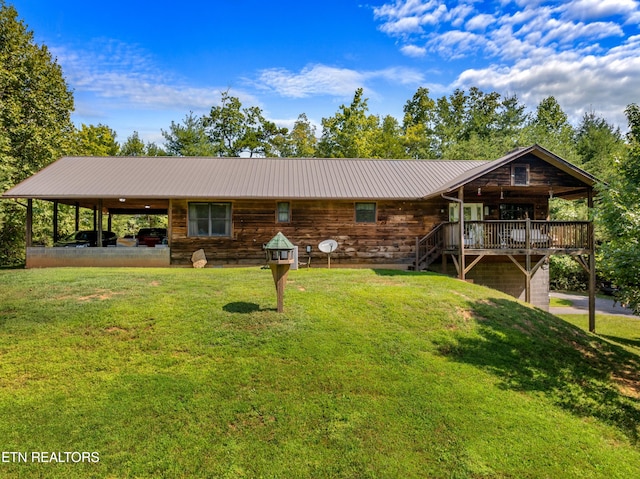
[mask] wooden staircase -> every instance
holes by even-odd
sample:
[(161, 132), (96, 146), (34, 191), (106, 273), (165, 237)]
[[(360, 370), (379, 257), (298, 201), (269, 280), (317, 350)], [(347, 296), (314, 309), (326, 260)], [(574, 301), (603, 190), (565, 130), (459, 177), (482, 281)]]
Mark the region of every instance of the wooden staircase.
[(412, 264), (409, 265), (409, 270), (420, 271), (426, 270), (429, 266), (442, 256), (442, 251), (444, 244), (444, 230), (442, 222), (434, 228), (425, 236), (421, 238), (416, 238), (415, 258)]

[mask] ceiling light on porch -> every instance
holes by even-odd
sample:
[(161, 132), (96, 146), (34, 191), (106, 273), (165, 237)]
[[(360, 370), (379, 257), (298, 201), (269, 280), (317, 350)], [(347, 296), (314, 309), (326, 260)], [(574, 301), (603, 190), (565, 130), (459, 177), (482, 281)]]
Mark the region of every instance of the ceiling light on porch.
[(149, 209), (152, 207), (149, 205), (145, 205), (145, 209)]
[(477, 192), (477, 196), (481, 196), (481, 188), (479, 187)]
[(504, 199), (504, 195), (503, 190), (501, 187), (500, 194), (500, 199), (502, 200)]
[(123, 203), (126, 202), (126, 198), (119, 198), (119, 202)]

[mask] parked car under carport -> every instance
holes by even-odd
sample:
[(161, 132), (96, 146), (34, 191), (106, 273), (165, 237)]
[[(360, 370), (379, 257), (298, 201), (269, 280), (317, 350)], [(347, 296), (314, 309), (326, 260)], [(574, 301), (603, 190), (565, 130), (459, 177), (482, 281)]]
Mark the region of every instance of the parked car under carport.
[[(69, 236), (54, 243), (55, 247), (97, 247), (97, 231), (93, 230), (88, 230), (86, 231), (77, 231)], [(117, 235), (110, 231), (102, 231), (102, 246), (115, 246), (117, 241)]]

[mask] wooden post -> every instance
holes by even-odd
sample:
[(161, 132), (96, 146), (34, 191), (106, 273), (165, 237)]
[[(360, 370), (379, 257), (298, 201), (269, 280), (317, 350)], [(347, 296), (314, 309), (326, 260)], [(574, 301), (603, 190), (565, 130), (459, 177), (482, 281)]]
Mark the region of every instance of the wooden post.
[(96, 243), (98, 247), (102, 247), (103, 245), (102, 241), (103, 221), (103, 214), (102, 210), (103, 206), (103, 202), (101, 198), (98, 202), (97, 213), (98, 211), (97, 226), (97, 234)]
[(54, 243), (58, 241), (59, 237), (58, 230), (58, 201), (54, 199), (53, 204), (53, 239)]
[(77, 231), (81, 228), (79, 228), (80, 220), (80, 206), (78, 202), (76, 202), (75, 205), (75, 231)]
[(415, 246), (415, 266), (414, 270), (416, 271), (420, 271), (419, 264), (420, 252), (419, 254), (420, 246), (420, 237), (416, 237)]
[(270, 266), (272, 273), (276, 289), (277, 295), (277, 312), (282, 313), (284, 309), (284, 289), (285, 289), (288, 272), (290, 268), (290, 264), (271, 264)]
[(530, 218), (526, 217), (525, 242), (526, 253), (525, 262), (525, 267), (526, 271), (525, 278), (525, 301), (531, 305), (531, 239)]
[(26, 222), (26, 228), (25, 239), (26, 247), (32, 247), (33, 245), (33, 201), (30, 197), (27, 201)]
[(458, 191), (459, 207), (459, 225), (460, 229), (459, 234), (459, 240), (460, 244), (459, 249), (459, 279), (464, 280), (466, 279), (465, 273), (465, 269), (464, 232), (464, 187), (460, 187)]
[(588, 209), (590, 217), (590, 220), (588, 224), (589, 248), (590, 249), (589, 260), (589, 331), (593, 333), (596, 329), (595, 312), (596, 275), (595, 258), (595, 235), (592, 215), (591, 214), (593, 207), (593, 191), (591, 187), (588, 192)]

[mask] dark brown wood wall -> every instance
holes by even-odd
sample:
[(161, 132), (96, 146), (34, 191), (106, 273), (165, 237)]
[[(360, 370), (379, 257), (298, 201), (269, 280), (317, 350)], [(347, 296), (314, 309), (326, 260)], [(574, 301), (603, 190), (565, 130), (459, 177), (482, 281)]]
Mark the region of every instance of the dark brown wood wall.
[(261, 247), (280, 231), (299, 248), (300, 261), (306, 261), (306, 245), (312, 246), (312, 262), (326, 261), (326, 255), (318, 251), (318, 243), (326, 239), (335, 239), (339, 244), (338, 250), (332, 254), (332, 262), (355, 264), (409, 264), (413, 259), (416, 237), (425, 235), (434, 225), (447, 220), (446, 202), (441, 201), (377, 201), (377, 220), (375, 224), (355, 223), (355, 201), (291, 200), (291, 221), (287, 223), (276, 223), (277, 200), (232, 200), (232, 235), (227, 238), (211, 238), (189, 237), (187, 233), (188, 200), (173, 200), (170, 215), (170, 245), (173, 264), (190, 264), (191, 254), (200, 248), (204, 249), (210, 264), (261, 264), (266, 256)]
[(478, 187), (507, 187), (511, 186), (511, 170), (512, 164), (522, 165), (529, 164), (529, 188), (554, 186), (571, 187), (585, 187), (585, 185), (579, 180), (541, 159), (531, 154), (524, 157), (497, 169), (466, 185), (466, 188), (475, 189)]

